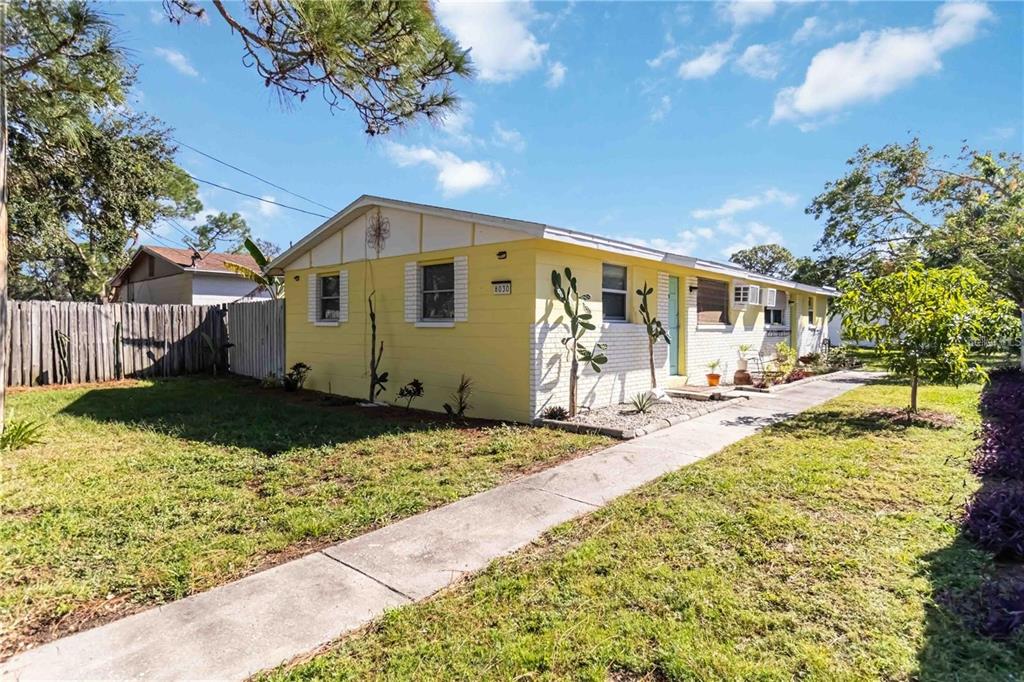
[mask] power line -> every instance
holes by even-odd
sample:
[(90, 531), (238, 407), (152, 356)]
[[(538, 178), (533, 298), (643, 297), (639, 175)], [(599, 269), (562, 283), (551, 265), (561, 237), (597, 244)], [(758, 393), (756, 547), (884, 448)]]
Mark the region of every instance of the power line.
[(173, 137), (172, 138), (176, 143), (201, 155), (236, 171), (245, 174), (281, 191), (335, 213), (338, 210), (302, 195), (292, 191), (282, 186), (216, 157), (182, 141)]
[(259, 201), (302, 213), (319, 217), (326, 219), (331, 216), (328, 216), (264, 198), (215, 183), (192, 175), (186, 172), (187, 175), (194, 180), (212, 186)]

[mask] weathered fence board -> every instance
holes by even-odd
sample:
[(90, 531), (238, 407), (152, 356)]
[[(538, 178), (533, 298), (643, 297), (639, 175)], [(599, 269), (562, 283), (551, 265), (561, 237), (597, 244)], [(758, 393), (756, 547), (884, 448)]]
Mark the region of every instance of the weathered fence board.
[(226, 357), (231, 372), (257, 378), (284, 373), (284, 304), (282, 300), (205, 306), (121, 303), (99, 304), (56, 301), (9, 301), (7, 336), (8, 360), (6, 380), (9, 386), (21, 386), (109, 381), (128, 377), (158, 377), (209, 371), (214, 359), (203, 337), (204, 332), (219, 349), (229, 340), (233, 344)]
[(263, 378), (271, 374), (280, 376), (284, 370), (284, 346), (285, 300), (231, 303), (226, 306), (227, 328), (232, 347), (227, 350), (230, 369), (233, 373), (256, 378)]

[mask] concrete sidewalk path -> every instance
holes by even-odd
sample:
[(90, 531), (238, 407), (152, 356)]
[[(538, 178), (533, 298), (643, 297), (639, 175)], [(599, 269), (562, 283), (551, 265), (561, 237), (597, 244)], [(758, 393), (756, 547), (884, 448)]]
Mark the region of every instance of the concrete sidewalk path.
[(706, 457), (772, 423), (791, 417), (869, 381), (873, 374), (844, 372), (779, 393), (739, 400), (729, 407), (560, 465), (411, 518), (223, 586), (40, 646), (14, 657), (0, 666), (2, 679), (242, 679), (316, 649), (380, 616), (387, 609), (424, 599), (462, 577), (532, 542), (551, 527), (586, 513), (666, 473)]

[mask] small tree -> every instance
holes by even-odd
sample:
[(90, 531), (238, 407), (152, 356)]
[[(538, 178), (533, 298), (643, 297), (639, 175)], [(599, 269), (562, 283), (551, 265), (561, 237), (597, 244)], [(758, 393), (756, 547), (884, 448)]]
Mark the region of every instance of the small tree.
[(671, 341), (660, 320), (650, 314), (649, 297), (654, 291), (645, 281), (642, 288), (636, 290), (637, 295), (641, 297), (641, 302), (639, 309), (642, 319), (645, 325), (648, 338), (648, 347), (652, 389), (657, 388), (654, 358), (654, 347), (659, 338), (664, 338), (666, 344), (670, 345)]
[(368, 297), (368, 308), (371, 331), (370, 358), (370, 381), (368, 397), (369, 402), (374, 402), (385, 389), (388, 378), (389, 372), (379, 373), (385, 343), (381, 340), (378, 347), (377, 340), (376, 313), (374, 301), (375, 291), (371, 291)]
[(916, 412), (918, 387), (920, 380), (958, 383), (986, 376), (984, 368), (968, 359), (971, 349), (1004, 338), (1014, 322), (1012, 302), (994, 298), (987, 284), (968, 268), (926, 269), (916, 261), (904, 270), (880, 277), (869, 278), (856, 273), (840, 287), (845, 291), (836, 302), (836, 308), (843, 317), (843, 336), (875, 342), (889, 372), (911, 381), (910, 411)]
[(596, 372), (601, 372), (601, 366), (607, 362), (607, 357), (601, 352), (607, 348), (606, 344), (597, 342), (589, 349), (581, 343), (585, 332), (597, 329), (591, 321), (593, 315), (585, 302), (590, 300), (590, 294), (579, 294), (576, 279), (573, 275), (570, 268), (566, 267), (564, 273), (569, 288), (563, 287), (562, 278), (556, 269), (551, 274), (554, 296), (562, 304), (568, 321), (570, 335), (560, 340), (569, 353), (570, 360), (569, 393), (569, 408), (570, 416), (577, 415), (577, 389), (579, 366), (580, 361), (589, 366)]

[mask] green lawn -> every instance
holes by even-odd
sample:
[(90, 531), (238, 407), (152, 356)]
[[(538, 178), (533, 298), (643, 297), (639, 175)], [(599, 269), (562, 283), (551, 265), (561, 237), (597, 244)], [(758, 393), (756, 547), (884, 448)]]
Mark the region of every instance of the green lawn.
[(414, 412), (332, 405), (316, 394), (296, 395), (258, 389), (253, 382), (185, 378), (152, 382), (129, 382), (119, 387), (87, 387), (14, 393), (7, 404), (17, 418), (46, 419), (45, 443), (2, 456), (0, 480), (0, 655), (8, 655), (25, 642), (46, 640), (98, 622), (216, 585), (261, 567), (488, 488), (521, 473), (575, 456), (606, 442), (600, 438), (556, 431), (478, 423), (460, 427)]
[(531, 548), (495, 564), (480, 575), (424, 603), (392, 611), (375, 626), (311, 660), (270, 675), (282, 679), (591, 679), (595, 680), (852, 679), (1011, 680), (1024, 673), (1024, 641), (994, 642), (969, 634), (942, 605), (947, 597), (977, 584), (993, 567), (990, 557), (960, 538), (954, 521), (960, 504), (977, 485), (965, 468), (977, 417), (978, 386), (922, 388), (922, 407), (956, 413), (958, 425), (942, 430), (881, 421), (870, 415), (878, 407), (903, 407), (909, 398), (906, 386), (874, 385), (860, 389), (662, 479), (582, 519), (558, 527)]
[[(987, 370), (991, 370), (1002, 367), (1014, 367), (1019, 366), (1020, 358), (1019, 353), (1010, 353), (995, 352), (991, 353), (971, 353), (968, 361), (978, 364)], [(876, 371), (885, 371), (886, 367), (883, 363), (879, 352), (873, 348), (859, 348), (850, 346), (851, 355), (861, 361), (864, 369)]]

